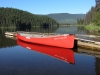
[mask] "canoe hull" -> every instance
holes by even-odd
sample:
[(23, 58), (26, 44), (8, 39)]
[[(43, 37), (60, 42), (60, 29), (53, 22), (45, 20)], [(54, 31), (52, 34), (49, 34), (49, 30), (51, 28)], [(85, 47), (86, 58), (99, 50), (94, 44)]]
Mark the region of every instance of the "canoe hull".
[(74, 35), (63, 35), (51, 37), (45, 37), (41, 38), (33, 37), (23, 36), (19, 34), (16, 34), (17, 39), (19, 39), (23, 41), (33, 43), (45, 45), (53, 46), (67, 48), (73, 48), (74, 46)]

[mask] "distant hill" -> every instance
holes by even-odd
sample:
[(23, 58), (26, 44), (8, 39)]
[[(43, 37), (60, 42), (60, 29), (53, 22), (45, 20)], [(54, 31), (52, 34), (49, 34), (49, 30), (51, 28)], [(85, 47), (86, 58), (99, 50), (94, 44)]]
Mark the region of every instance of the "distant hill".
[(27, 11), (22, 10), (14, 8), (4, 7), (0, 7), (0, 27), (16, 27), (26, 29), (26, 28), (31, 29), (34, 25), (34, 27), (39, 26), (45, 26), (43, 27), (49, 26), (53, 27), (55, 25), (57, 27), (59, 25), (58, 22), (51, 18), (45, 15), (44, 16), (38, 15), (33, 14)]
[(67, 23), (72, 24), (76, 24), (77, 23), (77, 19), (84, 18), (85, 16), (85, 14), (75, 14), (63, 13), (53, 13), (55, 14), (50, 14), (46, 15), (51, 18), (52, 18), (57, 21), (57, 22), (62, 24), (63, 22), (63, 24)]

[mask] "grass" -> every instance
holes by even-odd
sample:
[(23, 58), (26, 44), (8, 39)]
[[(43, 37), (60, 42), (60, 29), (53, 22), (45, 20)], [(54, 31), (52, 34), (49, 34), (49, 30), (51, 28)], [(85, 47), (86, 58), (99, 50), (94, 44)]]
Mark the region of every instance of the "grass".
[(87, 25), (84, 27), (88, 30), (100, 30), (100, 26), (97, 26), (93, 25), (95, 26), (91, 25), (93, 26), (89, 25)]

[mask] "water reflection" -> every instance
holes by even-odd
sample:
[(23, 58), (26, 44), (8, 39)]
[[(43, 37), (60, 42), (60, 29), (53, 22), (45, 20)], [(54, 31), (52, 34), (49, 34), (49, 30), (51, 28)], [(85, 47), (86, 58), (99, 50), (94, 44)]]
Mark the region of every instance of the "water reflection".
[[(37, 47), (31, 50), (27, 50), (31, 47), (27, 46), (29, 48), (27, 49), (26, 47), (24, 48), (20, 46), (17, 46), (16, 41), (5, 37), (4, 32), (7, 31), (17, 31), (14, 29), (0, 29), (0, 75), (100, 75), (100, 58), (99, 54), (100, 56), (99, 50), (98, 52), (92, 50), (88, 50), (84, 49), (85, 50), (78, 49), (75, 53), (75, 49), (74, 51), (73, 49), (74, 53), (75, 54), (71, 55), (73, 57), (66, 56), (67, 55), (69, 55), (68, 52), (73, 50), (65, 50), (68, 51), (65, 56), (64, 57), (59, 50), (60, 49), (55, 48), (54, 50), (52, 48), (50, 49), (47, 48), (46, 50), (51, 52), (52, 50), (54, 51), (59, 51), (58, 55), (56, 54), (57, 56), (60, 55), (64, 58), (68, 59), (67, 61), (68, 63), (66, 63), (66, 62), (63, 58), (63, 61), (62, 58), (55, 57), (47, 52), (47, 54), (44, 50), (44, 52), (41, 51), (42, 49), (41, 47)], [(76, 27), (72, 27), (71, 26), (67, 27), (64, 27), (60, 30), (64, 33), (72, 33), (87, 34), (87, 32), (82, 30), (84, 30), (84, 29)], [(59, 28), (51, 28), (51, 30), (46, 29), (42, 29), (38, 27), (37, 28), (33, 28), (32, 32), (33, 31), (38, 32), (55, 32), (55, 30), (59, 32), (59, 33), (63, 33), (57, 30), (61, 29)], [(97, 57), (94, 55), (93, 57), (93, 53), (95, 54), (97, 53)], [(90, 55), (86, 55), (88, 54), (85, 52), (89, 52)], [(71, 59), (70, 60), (66, 57), (73, 58)], [(37, 48), (41, 49), (41, 50), (35, 49)], [(69, 64), (71, 62), (73, 64)], [(74, 64), (76, 65), (71, 65)], [(46, 48), (45, 46), (44, 48)], [(60, 60), (57, 60), (58, 59)]]
[(15, 40), (14, 40), (8, 38), (4, 35), (4, 31), (0, 30), (0, 48), (13, 47), (17, 45)]
[(100, 35), (100, 31), (97, 32), (91, 31), (86, 30), (84, 26), (70, 26), (60, 27), (54, 26), (52, 27), (45, 24), (39, 27), (34, 27), (28, 28), (30, 27), (20, 28), (4, 28), (0, 29), (0, 32), (4, 32), (3, 33), (6, 31), (10, 32), (23, 31), (36, 32), (49, 33), (62, 33), (75, 34), (80, 34), (93, 35)]
[(38, 32), (49, 33), (53, 33), (59, 28), (57, 27), (49, 27), (51, 28), (45, 27), (33, 27), (30, 29), (26, 28), (22, 29), (24, 28), (3, 28), (1, 29), (0, 27), (0, 33), (4, 34), (6, 31), (9, 32), (24, 31), (33, 32)]
[(96, 61), (95, 63), (96, 69), (95, 67), (96, 75), (100, 75), (100, 58), (96, 57)]
[(7, 31), (10, 32), (23, 31), (37, 32), (39, 32), (46, 33), (44, 32), (49, 33), (54, 33), (57, 28), (58, 27), (51, 27), (49, 28), (44, 26), (44, 28), (42, 27), (32, 27), (31, 29), (26, 27), (24, 28), (0, 28), (0, 48), (5, 48), (3, 47), (7, 48), (5, 47), (11, 47), (16, 46), (16, 41), (8, 38), (8, 37), (5, 36), (5, 32)]
[(25, 42), (22, 41), (17, 39), (17, 44), (25, 48), (29, 48), (28, 49), (32, 50), (45, 54), (53, 57), (63, 61), (71, 64), (75, 64), (74, 54), (73, 50), (69, 49), (62, 48), (56, 47), (47, 46), (36, 44), (29, 43)]
[(100, 35), (100, 31), (96, 32), (97, 31), (90, 31), (86, 30), (84, 26), (67, 26), (63, 27), (64, 26), (60, 27), (54, 32), (59, 33), (66, 33), (70, 34), (68, 33), (73, 34), (73, 33), (76, 34), (80, 34), (93, 35)]
[(55, 32), (55, 33), (59, 33), (66, 34), (64, 33), (73, 34), (86, 34), (84, 27), (80, 26), (66, 26), (64, 27), (59, 27)]

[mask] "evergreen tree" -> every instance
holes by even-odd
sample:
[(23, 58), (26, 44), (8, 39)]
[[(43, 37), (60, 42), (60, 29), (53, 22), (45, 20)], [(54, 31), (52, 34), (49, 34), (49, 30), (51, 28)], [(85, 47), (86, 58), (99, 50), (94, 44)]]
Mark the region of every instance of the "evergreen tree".
[(55, 20), (46, 16), (35, 15), (29, 12), (17, 9), (13, 8), (10, 8), (6, 7), (8, 8), (1, 7), (0, 10), (0, 27), (31, 27), (32, 28), (34, 26), (39, 26), (44, 24), (45, 23), (46, 23), (50, 26), (55, 26), (53, 25), (58, 26), (59, 25)]

